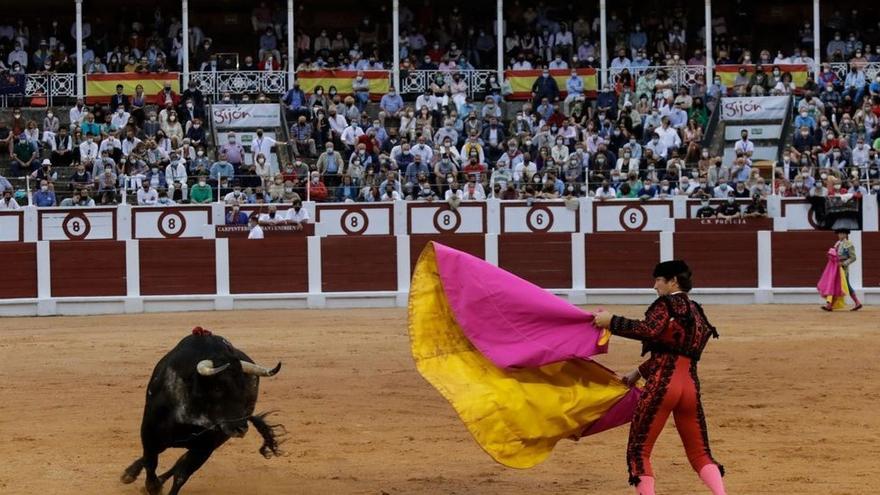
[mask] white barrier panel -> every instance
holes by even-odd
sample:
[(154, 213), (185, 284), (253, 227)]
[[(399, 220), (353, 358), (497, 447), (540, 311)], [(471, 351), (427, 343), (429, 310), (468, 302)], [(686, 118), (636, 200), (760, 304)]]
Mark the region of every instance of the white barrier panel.
[(116, 218), (118, 210), (114, 207), (109, 208), (43, 209), (38, 210), (38, 240), (44, 241), (49, 240), (83, 240), (116, 239), (117, 235)]
[(163, 238), (169, 239), (174, 238), (199, 238), (203, 237), (205, 225), (212, 224), (210, 206), (195, 206), (191, 207), (136, 207), (131, 209), (131, 227), (132, 237), (136, 239)]
[(315, 221), (316, 225), (316, 235), (322, 236), (331, 235), (392, 235), (394, 231), (394, 206), (391, 202), (380, 204), (358, 204), (354, 203), (338, 204), (320, 204), (316, 205)]
[(459, 233), (486, 233), (487, 213), (487, 206), (485, 202), (461, 203), (457, 209), (453, 210), (444, 202), (437, 203), (408, 203), (407, 218), (407, 233), (412, 234), (436, 234)]
[(790, 199), (781, 201), (781, 214), (784, 219), (787, 230), (815, 230), (819, 228), (815, 215), (809, 203), (803, 199)]
[(502, 202), (501, 207), (501, 233), (528, 233), (532, 232), (545, 233), (562, 233), (579, 232), (580, 214), (579, 209), (572, 210), (566, 207), (563, 202), (548, 202), (536, 201), (530, 205), (525, 202)]
[(5, 211), (0, 213), (0, 242), (7, 241), (19, 242), (24, 240), (24, 211)]
[(594, 232), (652, 231), (662, 231), (667, 229), (670, 221), (674, 216), (674, 207), (672, 200), (630, 201), (609, 200), (605, 201), (593, 201)]

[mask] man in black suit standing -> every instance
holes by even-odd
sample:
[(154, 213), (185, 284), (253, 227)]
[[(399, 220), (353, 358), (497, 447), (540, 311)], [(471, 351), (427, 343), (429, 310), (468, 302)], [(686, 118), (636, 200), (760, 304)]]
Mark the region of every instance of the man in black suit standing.
[(124, 106), (126, 111), (129, 111), (130, 107), (130, 101), (129, 96), (123, 93), (124, 88), (122, 84), (116, 84), (116, 93), (111, 97), (110, 108), (116, 110), (120, 105)]

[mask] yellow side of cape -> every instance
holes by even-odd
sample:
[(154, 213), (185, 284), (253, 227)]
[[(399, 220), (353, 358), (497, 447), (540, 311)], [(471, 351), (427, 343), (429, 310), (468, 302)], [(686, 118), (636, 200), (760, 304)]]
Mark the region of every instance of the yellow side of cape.
[(545, 460), (560, 439), (572, 437), (576, 438), (628, 392), (628, 388), (611, 372), (593, 361), (573, 360), (543, 366), (539, 368), (501, 369), (495, 366), (472, 346), (459, 327), (444, 294), (433, 247), (429, 244), (421, 255), (414, 272), (409, 295), (409, 327), (413, 354), (419, 373), (449, 401), (477, 442), (494, 460), (508, 467), (530, 468)]

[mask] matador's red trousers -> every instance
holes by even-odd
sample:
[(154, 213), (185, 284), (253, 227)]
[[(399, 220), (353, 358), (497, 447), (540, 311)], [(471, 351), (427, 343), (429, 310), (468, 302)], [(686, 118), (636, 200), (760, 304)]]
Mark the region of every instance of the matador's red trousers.
[(696, 371), (696, 363), (687, 357), (671, 355), (664, 355), (658, 359), (659, 363), (647, 379), (647, 383), (636, 409), (631, 425), (627, 451), (627, 458), (630, 474), (630, 484), (638, 485), (640, 476), (654, 476), (650, 460), (653, 447), (671, 413), (674, 417), (675, 424), (685, 448), (686, 454), (692, 467), (697, 473), (708, 464), (717, 464), (711, 456), (705, 419), (700, 400), (699, 382)]

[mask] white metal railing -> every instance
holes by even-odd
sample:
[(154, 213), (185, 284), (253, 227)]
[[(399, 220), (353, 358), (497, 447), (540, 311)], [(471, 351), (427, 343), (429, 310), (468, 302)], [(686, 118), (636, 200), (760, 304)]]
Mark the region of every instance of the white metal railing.
[(492, 81), (496, 77), (497, 72), (493, 70), (475, 70), (455, 71), (425, 70), (401, 70), (400, 76), (401, 94), (422, 94), (433, 83), (440, 77), (445, 85), (451, 82), (453, 73), (457, 73), (461, 75), (468, 88), (468, 95), (472, 97), (476, 94), (486, 93), (490, 90)]
[(214, 99), (219, 99), (223, 93), (229, 93), (233, 95), (252, 94), (262, 92), (268, 95), (276, 95), (285, 93), (288, 87), (288, 75), (286, 71), (191, 71), (190, 76), (190, 85), (198, 89), (205, 95), (213, 95)]
[[(191, 71), (189, 84), (216, 101), (226, 91), (232, 95), (253, 94), (261, 92), (271, 95), (282, 95), (289, 86), (287, 71)], [(76, 76), (72, 73), (26, 74), (24, 98), (45, 97), (50, 106), (55, 98), (72, 98), (76, 96)], [(631, 67), (629, 71), (635, 81), (647, 72), (665, 71), (675, 88), (695, 83), (698, 75), (706, 76), (706, 70), (704, 65), (675, 65), (663, 66)], [(403, 70), (401, 74), (401, 94), (422, 94), (440, 75), (446, 83), (450, 81), (453, 72), (436, 70)], [(489, 91), (497, 71), (480, 69), (459, 71), (468, 87), (468, 94), (472, 96)], [(866, 63), (864, 70), (867, 80), (873, 80), (880, 72), (880, 62)], [(850, 63), (832, 63), (831, 68), (842, 81), (850, 70)], [(608, 82), (613, 85), (624, 70), (617, 68), (608, 68)], [(388, 71), (389, 79), (393, 75)]]
[[(845, 80), (846, 77), (850, 70), (851, 63), (831, 63), (831, 68), (841, 81)], [(866, 81), (871, 82), (880, 72), (880, 63), (876, 62), (870, 62), (864, 65), (864, 70), (866, 78)]]
[[(698, 75), (702, 75), (705, 83), (706, 69), (704, 65), (674, 65), (672, 66), (656, 66), (630, 67), (629, 72), (633, 77), (634, 81), (637, 82), (638, 78), (648, 72), (656, 73), (663, 70), (667, 74), (675, 89), (677, 89), (684, 85), (689, 85), (695, 83)], [(608, 68), (608, 79), (610, 84), (616, 83), (624, 69), (620, 68)]]

